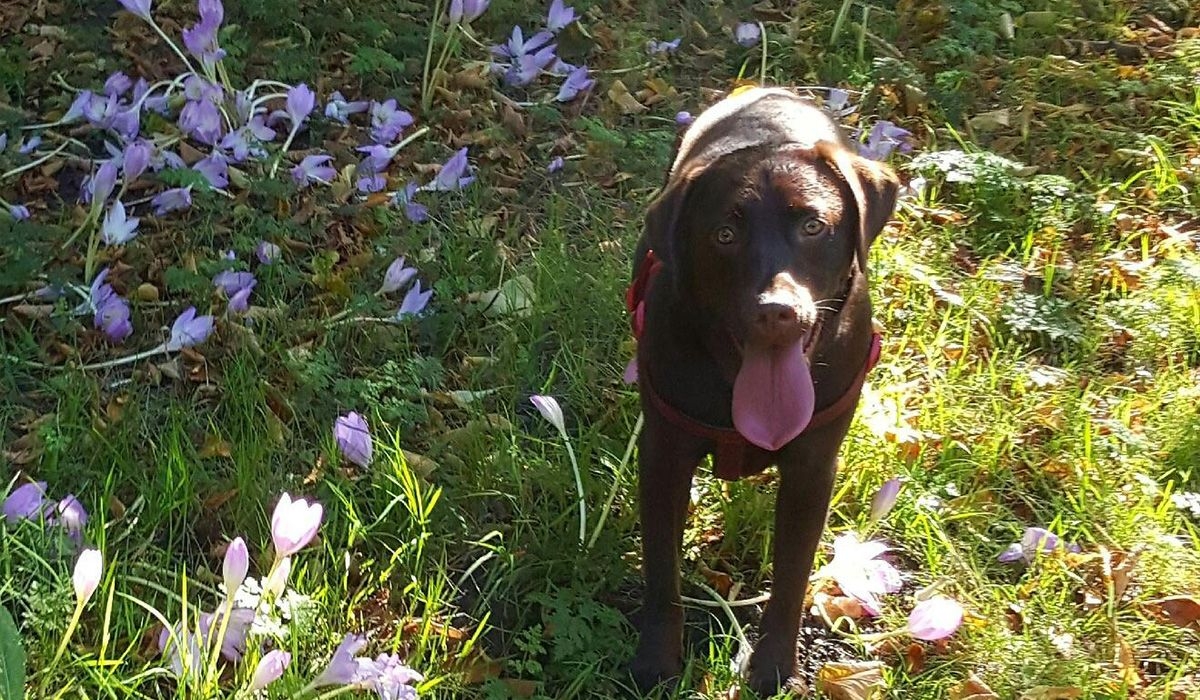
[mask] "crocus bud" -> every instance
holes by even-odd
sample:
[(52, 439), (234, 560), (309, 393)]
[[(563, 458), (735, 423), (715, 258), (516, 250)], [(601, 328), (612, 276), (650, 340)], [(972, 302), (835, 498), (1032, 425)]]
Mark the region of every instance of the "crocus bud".
[(909, 615), (907, 627), (909, 634), (918, 639), (926, 641), (936, 641), (950, 636), (960, 627), (964, 616), (964, 610), (961, 604), (952, 599), (939, 596), (918, 603)]
[(248, 571), (249, 557), (246, 545), (242, 537), (237, 537), (227, 547), (223, 563), (223, 573), (226, 596), (233, 597), (244, 581)]
[(895, 504), (901, 488), (901, 481), (897, 478), (892, 478), (883, 484), (875, 494), (872, 500), (870, 512), (870, 519), (873, 521), (879, 521), (888, 514)]
[(291, 654), (281, 650), (273, 650), (262, 657), (254, 672), (249, 689), (253, 692), (262, 690), (281, 676), (291, 662)]
[(78, 605), (83, 605), (91, 598), (98, 586), (102, 576), (103, 566), (102, 554), (97, 549), (85, 549), (79, 556), (75, 565), (72, 579)]

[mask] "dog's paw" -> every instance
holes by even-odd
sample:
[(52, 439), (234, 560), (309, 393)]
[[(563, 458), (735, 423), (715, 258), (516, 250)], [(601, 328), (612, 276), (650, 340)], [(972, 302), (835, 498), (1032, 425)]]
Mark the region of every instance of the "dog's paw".
[(637, 687), (641, 692), (646, 693), (663, 684), (671, 686), (677, 683), (682, 671), (682, 661), (677, 658), (670, 658), (660, 654), (642, 653), (640, 649), (629, 664), (628, 669)]
[(746, 686), (762, 699), (771, 698), (786, 690), (795, 693), (802, 689), (803, 684), (795, 677), (796, 669), (795, 660), (779, 662), (769, 661), (754, 655), (743, 672)]

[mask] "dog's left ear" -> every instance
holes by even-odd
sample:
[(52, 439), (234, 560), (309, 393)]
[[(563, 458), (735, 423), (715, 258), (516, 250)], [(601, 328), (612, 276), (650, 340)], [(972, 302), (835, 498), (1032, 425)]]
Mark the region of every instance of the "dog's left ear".
[(854, 197), (859, 221), (859, 233), (856, 245), (856, 254), (860, 270), (865, 276), (867, 272), (868, 250), (894, 212), (899, 190), (899, 181), (893, 170), (887, 165), (854, 154), (842, 146), (821, 142), (818, 146), (846, 181)]

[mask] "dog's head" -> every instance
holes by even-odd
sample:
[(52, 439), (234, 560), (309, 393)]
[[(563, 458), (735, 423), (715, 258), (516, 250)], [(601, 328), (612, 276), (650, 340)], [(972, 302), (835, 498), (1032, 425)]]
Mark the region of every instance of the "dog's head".
[(899, 182), (889, 167), (856, 155), (840, 144), (821, 140), (813, 144), (762, 145), (745, 148), (699, 163), (683, 163), (650, 208), (645, 225), (648, 243), (665, 263), (678, 290), (707, 317), (727, 327), (742, 346), (785, 346), (801, 341), (807, 349), (816, 338), (819, 312), (844, 295), (851, 272), (867, 273), (867, 251), (893, 212)]

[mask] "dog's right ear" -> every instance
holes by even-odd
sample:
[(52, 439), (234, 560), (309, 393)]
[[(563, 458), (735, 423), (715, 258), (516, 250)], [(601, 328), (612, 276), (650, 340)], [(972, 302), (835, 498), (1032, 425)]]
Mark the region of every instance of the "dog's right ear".
[(680, 254), (679, 225), (684, 203), (693, 180), (693, 171), (686, 171), (670, 179), (656, 198), (650, 204), (646, 213), (643, 234), (643, 250), (638, 252), (643, 256), (646, 248), (652, 250), (662, 262), (666, 270), (675, 270), (678, 266), (678, 258)]

